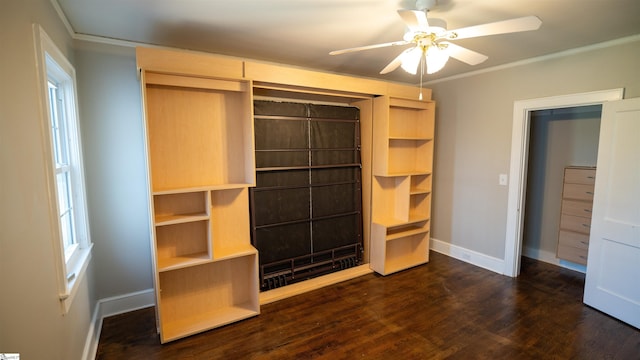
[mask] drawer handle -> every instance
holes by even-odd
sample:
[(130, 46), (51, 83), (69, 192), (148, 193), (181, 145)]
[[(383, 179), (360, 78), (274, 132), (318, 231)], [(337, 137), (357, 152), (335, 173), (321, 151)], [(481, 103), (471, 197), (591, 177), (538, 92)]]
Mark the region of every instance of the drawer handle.
[(587, 176), (588, 179), (593, 179), (596, 177), (594, 176)]
[(586, 194), (593, 195), (594, 193), (590, 191), (587, 191)]
[(589, 209), (584, 209), (585, 212), (591, 213), (593, 211)]
[(588, 224), (582, 224), (583, 227), (590, 227), (590, 225)]
[(586, 241), (580, 241), (582, 244), (587, 245), (590, 243)]

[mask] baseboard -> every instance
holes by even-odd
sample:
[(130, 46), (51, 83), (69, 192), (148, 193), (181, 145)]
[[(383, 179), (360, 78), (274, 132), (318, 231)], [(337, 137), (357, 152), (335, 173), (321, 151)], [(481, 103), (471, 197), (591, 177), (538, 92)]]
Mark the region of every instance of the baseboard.
[(560, 262), (555, 253), (540, 249), (536, 249), (527, 247), (522, 247), (522, 255), (529, 258), (559, 266), (560, 266)]
[(156, 305), (155, 304), (155, 295), (154, 288), (131, 293), (98, 300), (98, 305), (100, 309), (100, 314), (102, 318), (136, 310)]
[(522, 255), (536, 260), (548, 263), (582, 273), (586, 273), (586, 266), (579, 264), (574, 263), (564, 260), (558, 259), (555, 252), (550, 252), (545, 250), (539, 249), (535, 249), (527, 247), (523, 247)]
[(95, 359), (101, 331), (103, 319), (106, 317), (124, 313), (156, 305), (155, 304), (155, 293), (153, 289), (150, 289), (113, 297), (102, 299), (98, 301), (93, 314), (84, 350), (82, 359), (87, 360), (91, 360)]
[(102, 320), (98, 315), (99, 313), (99, 301), (93, 313), (86, 340), (82, 357), (83, 360), (91, 360), (95, 359), (97, 353), (97, 349), (101, 330)]
[(430, 241), (430, 249), (434, 251), (474, 265), (500, 274), (504, 274), (504, 260), (493, 257), (449, 243), (437, 239), (431, 238)]

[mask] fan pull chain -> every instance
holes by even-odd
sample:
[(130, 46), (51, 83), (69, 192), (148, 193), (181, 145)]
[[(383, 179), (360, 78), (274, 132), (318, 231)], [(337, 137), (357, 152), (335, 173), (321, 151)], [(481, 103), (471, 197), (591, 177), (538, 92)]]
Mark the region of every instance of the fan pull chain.
[(424, 63), (425, 64), (426, 62), (426, 52), (422, 58), (421, 56), (420, 67), (420, 87), (419, 100), (422, 101), (423, 99), (422, 89), (423, 85)]

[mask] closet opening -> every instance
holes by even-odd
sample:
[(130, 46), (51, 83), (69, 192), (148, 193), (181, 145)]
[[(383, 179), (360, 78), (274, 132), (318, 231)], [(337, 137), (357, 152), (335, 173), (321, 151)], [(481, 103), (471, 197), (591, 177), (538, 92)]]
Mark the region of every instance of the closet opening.
[(503, 274), (513, 277), (518, 277), (520, 270), (520, 258), (522, 253), (526, 203), (532, 199), (526, 197), (527, 185), (527, 173), (531, 125), (531, 115), (534, 111), (598, 105), (602, 105), (604, 102), (621, 100), (624, 92), (622, 88), (606, 90), (516, 101), (514, 103), (511, 154), (507, 212), (504, 270)]
[(522, 252), (523, 256), (581, 272), (586, 272), (586, 265), (591, 215), (592, 190), (597, 159), (602, 104), (595, 105), (535, 110), (530, 113), (529, 143)]

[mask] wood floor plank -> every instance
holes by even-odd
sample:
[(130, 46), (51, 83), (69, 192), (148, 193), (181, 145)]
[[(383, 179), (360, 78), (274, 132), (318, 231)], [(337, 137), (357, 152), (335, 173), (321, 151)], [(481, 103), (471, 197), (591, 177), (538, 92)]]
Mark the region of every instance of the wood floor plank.
[(152, 307), (104, 319), (96, 358), (101, 360), (130, 359), (390, 359), (640, 359), (640, 331), (582, 304), (585, 275), (523, 257), (521, 276), (515, 279), (496, 274), (437, 253), (432, 253), (428, 264), (385, 277), (371, 274), (262, 306), (260, 316), (163, 345), (155, 331), (155, 313)]

